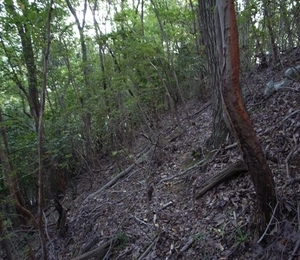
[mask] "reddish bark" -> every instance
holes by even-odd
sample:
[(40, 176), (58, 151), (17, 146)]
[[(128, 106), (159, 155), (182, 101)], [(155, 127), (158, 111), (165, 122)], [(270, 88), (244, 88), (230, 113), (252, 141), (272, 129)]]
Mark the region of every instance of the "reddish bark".
[(276, 204), (276, 199), (275, 186), (272, 173), (266, 161), (262, 148), (254, 130), (252, 123), (244, 104), (239, 83), (239, 75), (240, 65), (238, 39), (238, 34), (233, 0), (227, 1), (217, 1), (217, 7), (216, 18), (219, 22), (217, 30), (220, 32), (218, 41), (222, 72), (222, 84), (221, 89), (225, 113), (229, 122), (231, 129), (235, 136), (238, 142), (253, 181), (258, 201), (260, 216), (260, 230), (263, 231), (270, 220)]

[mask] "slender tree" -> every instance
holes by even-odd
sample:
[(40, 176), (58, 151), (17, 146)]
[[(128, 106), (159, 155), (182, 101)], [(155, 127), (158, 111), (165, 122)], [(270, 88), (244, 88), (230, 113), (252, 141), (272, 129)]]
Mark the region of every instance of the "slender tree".
[[(2, 115), (2, 111), (0, 109), (0, 124), (2, 124), (0, 128), (1, 132), (1, 136), (3, 141), (4, 149), (2, 147), (2, 143), (0, 143), (0, 160), (2, 164), (2, 168), (5, 178), (7, 184), (9, 189), (10, 195), (17, 212), (27, 219), (32, 221), (34, 226), (38, 229), (38, 223), (33, 215), (25, 206), (24, 200), (20, 190), (18, 177), (17, 177), (15, 168), (11, 157), (8, 140), (7, 135), (7, 131), (3, 121)], [(23, 219), (23, 225), (25, 223)]]
[(252, 123), (244, 104), (239, 83), (239, 74), (240, 66), (239, 53), (238, 36), (234, 4), (234, 0), (225, 1), (221, 0), (217, 0), (215, 20), (217, 39), (217, 49), (219, 56), (219, 63), (222, 69), (221, 80), (221, 92), (224, 105), (224, 111), (229, 122), (232, 131), (239, 144), (252, 179), (256, 192), (260, 215), (260, 223), (259, 228), (261, 232), (265, 229), (271, 218), (276, 205), (276, 196), (274, 180), (272, 173), (266, 161), (262, 148), (254, 130)]
[(39, 112), (38, 131), (38, 140), (39, 174), (39, 186), (38, 207), (39, 233), (41, 241), (42, 251), (42, 256), (44, 260), (48, 259), (48, 255), (46, 245), (46, 240), (44, 230), (43, 218), (44, 198), (44, 167), (43, 163), (44, 159), (43, 148), (43, 142), (44, 130), (43, 123), (44, 119), (45, 101), (47, 82), (47, 78), (48, 62), (50, 49), (51, 29), (50, 27), (51, 23), (52, 7), (54, 0), (51, 0), (48, 7), (48, 13), (46, 25), (46, 32), (45, 40), (46, 38), (45, 47), (43, 61), (43, 71), (41, 99)]
[(90, 86), (91, 88), (90, 75), (91, 77), (88, 61), (87, 50), (86, 37), (84, 31), (86, 23), (86, 16), (88, 1), (86, 0), (84, 2), (83, 19), (81, 24), (75, 9), (72, 4), (70, 0), (66, 0), (67, 5), (69, 9), (75, 20), (78, 29), (80, 40), (81, 48), (82, 62), (83, 70), (82, 70), (85, 88), (85, 97), (80, 97), (80, 101), (82, 108), (86, 110), (82, 115), (82, 119), (84, 124), (85, 146), (85, 155), (88, 169), (91, 165), (92, 169), (94, 165), (94, 158), (93, 160), (94, 155), (92, 141), (92, 116), (91, 112), (86, 109), (86, 103), (90, 96)]

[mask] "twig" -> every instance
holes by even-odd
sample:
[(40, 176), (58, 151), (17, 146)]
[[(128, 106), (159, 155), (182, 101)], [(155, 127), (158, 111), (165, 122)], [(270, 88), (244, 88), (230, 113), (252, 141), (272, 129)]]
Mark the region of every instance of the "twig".
[(162, 206), (159, 210), (161, 211), (170, 206), (173, 205), (173, 202), (171, 201)]

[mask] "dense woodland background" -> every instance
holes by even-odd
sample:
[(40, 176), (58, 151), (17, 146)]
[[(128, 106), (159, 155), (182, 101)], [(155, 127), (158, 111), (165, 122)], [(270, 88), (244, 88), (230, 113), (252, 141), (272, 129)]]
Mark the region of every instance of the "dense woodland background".
[[(192, 161), (182, 163), (188, 169), (200, 162), (204, 156), (210, 160), (216, 157), (216, 152), (234, 142), (223, 120), (222, 103), (217, 92), (223, 75), (218, 75), (213, 50), (218, 48), (217, 38), (213, 38), (215, 1), (177, 1), (169, 0), (107, 1), (22, 1), (5, 0), (0, 5), (0, 65), (0, 125), (1, 129), (0, 156), (2, 174), (0, 180), (0, 229), (3, 254), (8, 259), (69, 259), (85, 252), (66, 246), (64, 250), (53, 250), (54, 237), (70, 243), (71, 223), (79, 213), (70, 209), (76, 198), (82, 196), (91, 198), (91, 189), (99, 195), (108, 178), (131, 172), (135, 165), (140, 169), (147, 169), (147, 173), (139, 182), (145, 182), (148, 204), (158, 193), (158, 184), (150, 173), (169, 162), (179, 148), (172, 144), (184, 134), (181, 146), (192, 140), (196, 143), (201, 139), (202, 143), (197, 147), (189, 146), (179, 161), (188, 154)], [(278, 82), (283, 70), (297, 65), (300, 39), (300, 2), (287, 0), (275, 1), (244, 0), (235, 3), (239, 37), (241, 86), (245, 101), (253, 113), (262, 110), (263, 90), (271, 80)], [(173, 259), (168, 252), (174, 249), (169, 245), (152, 258), (141, 252), (127, 256), (123, 244), (132, 243), (133, 237), (123, 232), (116, 237), (105, 233), (103, 238), (97, 238), (91, 248), (97, 244), (107, 249), (121, 239), (123, 254), (115, 259)], [(254, 237), (254, 227), (247, 236), (242, 233), (242, 225), (237, 229), (238, 246)], [(198, 251), (185, 259), (211, 259), (222, 254), (207, 250), (200, 258)], [(292, 135), (296, 147), (293, 154), (286, 151), (285, 163), (299, 154), (298, 143), (299, 135)], [(203, 239), (199, 234), (186, 248), (178, 246), (177, 257), (181, 257), (194, 242)], [(203, 133), (192, 128), (204, 118), (208, 124)], [(51, 232), (44, 226), (48, 224), (58, 225), (57, 234)], [(256, 132), (272, 131), (275, 126), (270, 123)], [(145, 252), (150, 240), (139, 242)], [(299, 104), (295, 101), (294, 110), (288, 110), (296, 115)], [(147, 222), (146, 217), (136, 218), (143, 225)], [(94, 238), (88, 231), (81, 239)], [(175, 172), (176, 161), (174, 165), (164, 172)], [(102, 259), (106, 257), (97, 251), (95, 258)], [(88, 188), (81, 193), (77, 190), (81, 185)], [(143, 151), (145, 142), (153, 149)], [(293, 77), (293, 82), (299, 82), (299, 77)], [(68, 193), (68, 205), (63, 202)], [(155, 236), (150, 248), (160, 236)], [(253, 88), (251, 84), (259, 86), (260, 90)], [(292, 242), (299, 245), (300, 239)], [(190, 181), (197, 177), (187, 177)], [(102, 213), (108, 217), (109, 211)], [(156, 230), (159, 235), (165, 232)]]

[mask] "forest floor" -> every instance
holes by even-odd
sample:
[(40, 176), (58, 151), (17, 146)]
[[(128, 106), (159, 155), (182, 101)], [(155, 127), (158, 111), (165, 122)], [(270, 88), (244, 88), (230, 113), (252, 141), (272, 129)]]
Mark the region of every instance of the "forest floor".
[[(175, 126), (171, 115), (164, 115), (161, 119), (159, 128), (153, 136), (145, 139), (146, 135), (137, 134), (133, 147), (118, 152), (114, 157), (101, 159), (101, 167), (93, 172), (79, 176), (68, 189), (62, 203), (67, 209), (67, 232), (63, 238), (55, 236), (55, 215), (48, 218), (47, 235), (52, 238), (48, 241), (49, 259), (215, 259), (300, 259), (300, 171), (300, 145), (299, 141), (300, 129), (300, 87), (299, 80), (265, 98), (263, 95), (266, 83), (274, 77), (274, 81), (282, 80), (285, 69), (300, 63), (300, 52), (291, 52), (275, 72), (268, 68), (262, 69), (257, 68), (247, 75), (242, 76), (241, 82), (248, 110), (274, 176), (278, 198), (275, 214), (269, 229), (263, 234), (257, 234), (257, 206), (254, 188), (248, 173), (242, 173), (229, 180), (223, 182), (195, 199), (195, 195), (208, 183), (211, 178), (230, 165), (241, 160), (242, 156), (233, 138), (229, 136), (221, 148), (209, 151), (204, 146), (211, 133), (211, 105), (194, 100), (187, 103), (187, 107), (190, 118), (188, 122), (183, 108), (179, 115), (181, 121)], [(115, 178), (116, 182), (109, 182)]]

